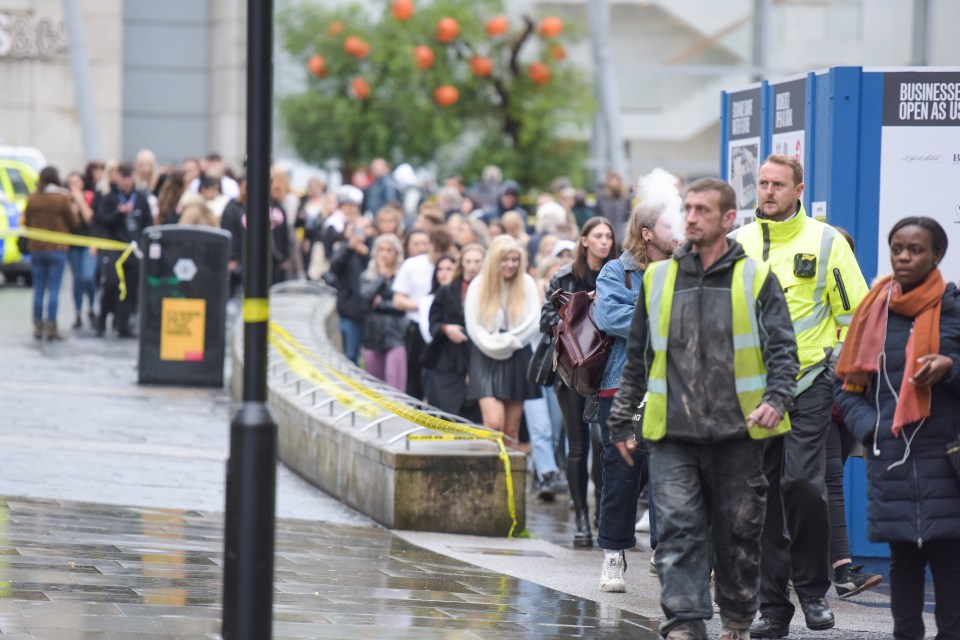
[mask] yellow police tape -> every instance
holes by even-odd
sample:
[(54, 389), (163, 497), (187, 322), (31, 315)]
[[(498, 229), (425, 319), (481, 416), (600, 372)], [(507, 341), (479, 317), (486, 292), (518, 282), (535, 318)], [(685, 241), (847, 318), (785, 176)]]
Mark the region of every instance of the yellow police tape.
[(314, 367), (294, 348), (272, 333), (268, 338), (269, 342), (274, 346), (287, 363), (292, 372), (311, 382), (349, 409), (353, 410), (368, 418), (373, 418), (379, 415), (379, 411), (368, 403), (347, 392)]
[[(431, 436), (436, 439), (459, 439), (492, 440), (496, 442), (499, 448), (499, 457), (504, 466), (508, 503), (508, 509), (512, 524), (507, 536), (512, 538), (517, 525), (515, 497), (510, 460), (503, 438), (503, 433), (463, 425), (425, 414), (403, 403), (391, 400), (337, 370), (296, 340), (289, 332), (276, 323), (271, 322), (269, 326), (271, 334), (270, 339), (272, 344), (285, 343), (289, 348), (287, 354), (278, 349), (289, 364), (288, 354), (291, 349), (299, 357), (306, 356), (326, 368), (330, 374), (337, 378), (365, 398), (386, 410), (419, 426), (440, 432), (441, 436)], [(409, 436), (415, 440), (427, 440), (430, 436)], [(320, 372), (311, 367), (316, 374)]]
[(125, 300), (127, 295), (127, 289), (123, 266), (130, 254), (135, 252), (138, 257), (142, 257), (136, 242), (129, 243), (97, 237), (85, 236), (27, 227), (21, 227), (16, 229), (0, 232), (0, 237), (11, 237), (18, 236), (44, 242), (122, 252), (120, 258), (116, 261), (115, 266), (119, 280), (120, 300)]

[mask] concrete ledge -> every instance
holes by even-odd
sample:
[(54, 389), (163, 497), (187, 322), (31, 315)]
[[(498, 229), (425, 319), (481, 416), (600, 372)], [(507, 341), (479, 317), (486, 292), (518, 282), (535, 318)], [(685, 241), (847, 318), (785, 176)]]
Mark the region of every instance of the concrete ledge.
[[(486, 441), (408, 441), (404, 434), (418, 426), (384, 411), (373, 420), (352, 413), (327, 393), (290, 372), (281, 356), (271, 348), (268, 381), (270, 405), (279, 427), (279, 454), (282, 461), (314, 485), (389, 528), (493, 536), (506, 536), (512, 524), (508, 508), (506, 474), (495, 443)], [(336, 326), (335, 299), (330, 291), (318, 286), (297, 284), (275, 287), (271, 294), (271, 319), (289, 331), (305, 347), (348, 376), (393, 399), (415, 405), (416, 401), (395, 391), (345, 360), (327, 334)], [(525, 503), (526, 457), (520, 452), (509, 453), (519, 531), (525, 527)], [(232, 366), (231, 388), (236, 399), (242, 387), (242, 331), (235, 331), (231, 346)]]

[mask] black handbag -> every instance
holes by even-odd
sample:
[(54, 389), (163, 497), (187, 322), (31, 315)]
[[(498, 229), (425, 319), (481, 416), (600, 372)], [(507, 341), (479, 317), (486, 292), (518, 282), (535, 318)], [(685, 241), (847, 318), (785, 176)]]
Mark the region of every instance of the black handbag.
[(27, 237), (23, 236), (17, 236), (17, 247), (21, 255), (29, 255), (28, 243), (29, 241)]
[(534, 353), (529, 362), (527, 373), (527, 380), (532, 383), (543, 386), (552, 386), (555, 380), (555, 372), (553, 368), (553, 358), (554, 354), (553, 337), (548, 335), (544, 334)]

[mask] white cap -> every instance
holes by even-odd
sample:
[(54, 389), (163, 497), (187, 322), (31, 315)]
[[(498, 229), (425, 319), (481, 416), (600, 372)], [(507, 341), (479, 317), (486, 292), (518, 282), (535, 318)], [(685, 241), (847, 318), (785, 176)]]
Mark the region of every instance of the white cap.
[(407, 163), (402, 163), (396, 167), (393, 173), (393, 178), (401, 187), (406, 188), (416, 186), (418, 182), (417, 176), (411, 165)]
[(577, 245), (572, 240), (559, 240), (555, 245), (552, 252), (552, 257), (557, 257), (564, 251), (571, 251), (571, 254)]
[(348, 184), (337, 187), (336, 194), (338, 204), (350, 203), (358, 205), (361, 205), (363, 200), (363, 193), (359, 188)]

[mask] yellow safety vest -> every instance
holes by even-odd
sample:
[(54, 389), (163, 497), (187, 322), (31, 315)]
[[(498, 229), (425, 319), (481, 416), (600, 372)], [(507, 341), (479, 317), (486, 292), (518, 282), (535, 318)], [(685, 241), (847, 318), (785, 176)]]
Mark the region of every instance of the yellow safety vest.
[[(766, 389), (766, 369), (762, 356), (762, 348), (756, 314), (756, 301), (770, 268), (750, 258), (744, 258), (735, 263), (731, 288), (734, 364), (733, 371), (737, 396), (744, 419), (758, 407)], [(650, 343), (654, 352), (654, 358), (648, 372), (642, 431), (645, 440), (661, 440), (667, 433), (667, 350), (673, 298), (679, 262), (672, 259), (651, 264), (644, 275), (643, 282)], [(791, 429), (789, 417), (785, 414), (779, 425), (771, 430), (758, 426), (748, 427), (750, 438), (761, 439), (783, 434)]]
[[(732, 233), (731, 237), (741, 244), (748, 256), (768, 266), (777, 277), (784, 292), (796, 337), (801, 378), (806, 372), (816, 369), (821, 370), (826, 363), (826, 353), (843, 340), (857, 306), (868, 290), (855, 258), (846, 241), (833, 227), (808, 217), (801, 205), (796, 216), (783, 222), (755, 221)], [(816, 259), (809, 275), (799, 276), (797, 261), (804, 256)], [(833, 308), (829, 296), (841, 302)]]

